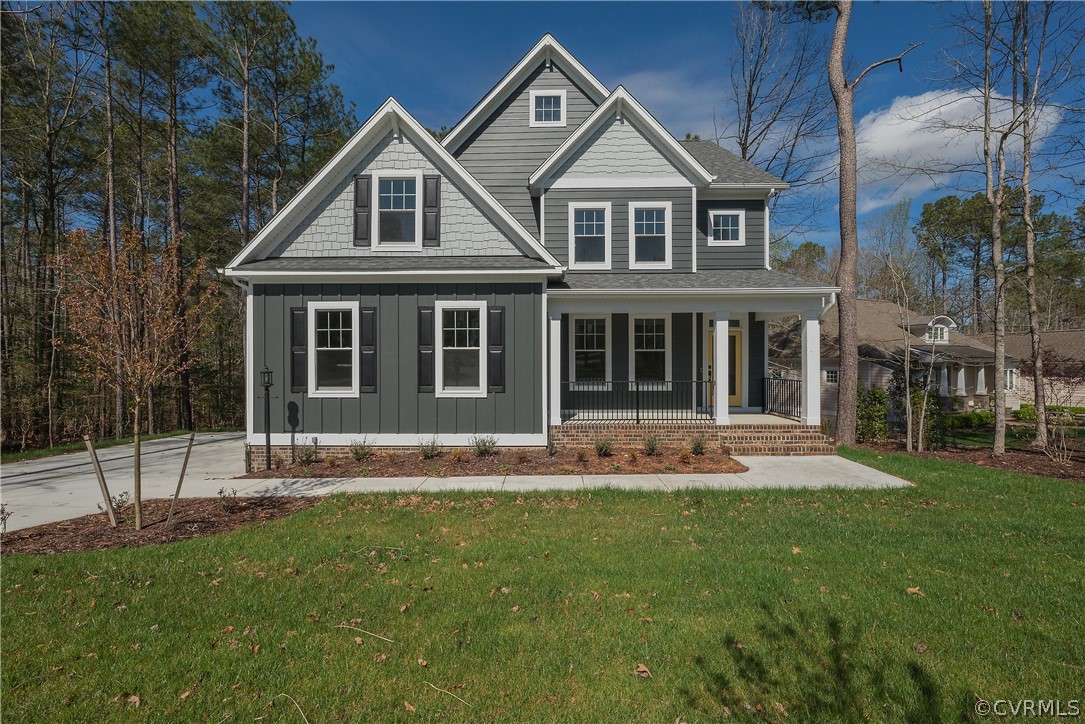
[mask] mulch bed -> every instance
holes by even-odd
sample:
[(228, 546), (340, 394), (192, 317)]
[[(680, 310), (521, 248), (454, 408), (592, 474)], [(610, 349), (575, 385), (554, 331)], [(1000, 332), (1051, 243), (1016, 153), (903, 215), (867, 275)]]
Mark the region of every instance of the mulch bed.
[[(966, 447), (949, 447), (948, 449), (912, 454), (919, 457), (968, 463), (980, 466), (1005, 470), (1019, 473), (1050, 477), (1085, 483), (1085, 456), (1079, 453), (1071, 462), (1065, 464), (1054, 461), (1042, 451), (1026, 448), (1009, 448), (1003, 456), (994, 456), (989, 449)], [(903, 443), (875, 445), (871, 444), (857, 445), (863, 448), (876, 451), (900, 453), (905, 452)]]
[(179, 500), (170, 527), (164, 525), (170, 503), (169, 499), (146, 500), (143, 504), (144, 529), (138, 532), (134, 528), (134, 506), (130, 505), (118, 511), (118, 526), (112, 529), (104, 512), (72, 519), (9, 532), (0, 536), (0, 550), (4, 555), (15, 553), (36, 554), (102, 550), (181, 541), (227, 531), (284, 517), (319, 503), (319, 498), (277, 497), (246, 498), (183, 498)]
[(496, 454), (486, 457), (478, 457), (469, 449), (442, 450), (436, 458), (425, 460), (418, 451), (381, 451), (364, 461), (333, 459), (304, 466), (298, 465), (267, 470), (257, 470), (242, 477), (248, 478), (407, 477), (444, 477), (467, 476), (626, 474), (669, 474), (739, 473), (748, 471), (747, 467), (716, 450), (693, 456), (688, 450), (662, 449), (658, 455), (648, 456), (641, 450), (621, 449), (606, 457), (598, 457), (593, 449), (560, 449), (552, 456), (539, 447), (518, 449), (499, 449)]

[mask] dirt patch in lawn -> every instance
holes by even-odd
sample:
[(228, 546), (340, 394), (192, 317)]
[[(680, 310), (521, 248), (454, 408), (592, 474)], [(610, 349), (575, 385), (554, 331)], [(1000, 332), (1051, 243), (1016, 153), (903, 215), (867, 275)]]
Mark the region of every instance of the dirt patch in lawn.
[(133, 529), (134, 507), (130, 504), (119, 511), (117, 528), (111, 527), (104, 512), (5, 533), (0, 537), (0, 548), (3, 554), (21, 553), (35, 554), (101, 550), (180, 541), (232, 530), (251, 525), (281, 518), (315, 505), (320, 498), (282, 497), (228, 498), (184, 498), (179, 500), (170, 527), (165, 525), (170, 499), (147, 500), (143, 504), (144, 529), (140, 531)]
[[(1079, 453), (1068, 463), (1060, 463), (1053, 460), (1044, 452), (1027, 448), (1009, 448), (1004, 455), (995, 457), (989, 449), (980, 449), (968, 447), (949, 447), (948, 449), (912, 454), (918, 457), (960, 462), (1021, 473), (1062, 479), (1085, 483), (1085, 457)], [(884, 445), (859, 445), (858, 447), (883, 452), (905, 453), (904, 444), (886, 444)]]
[(479, 457), (470, 449), (443, 449), (436, 457), (425, 459), (419, 451), (377, 451), (370, 458), (358, 462), (333, 459), (312, 464), (253, 471), (243, 478), (421, 477), (535, 475), (740, 473), (749, 470), (746, 466), (716, 450), (693, 456), (688, 450), (662, 449), (655, 455), (648, 455), (642, 450), (621, 449), (607, 456), (598, 456), (594, 449), (560, 449), (552, 455), (542, 448), (499, 449), (492, 455)]

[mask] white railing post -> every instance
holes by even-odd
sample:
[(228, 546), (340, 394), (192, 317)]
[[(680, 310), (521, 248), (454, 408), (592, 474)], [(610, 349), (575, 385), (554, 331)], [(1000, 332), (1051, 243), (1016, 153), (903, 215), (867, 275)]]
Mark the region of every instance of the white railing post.
[(729, 425), (728, 396), (729, 358), (728, 354), (729, 346), (729, 313), (718, 309), (714, 313), (714, 353), (713, 357), (714, 363), (713, 377), (714, 383), (714, 408), (715, 424), (720, 425)]
[(808, 310), (803, 312), (801, 355), (802, 397), (801, 422), (806, 425), (821, 425), (820, 344), (820, 310)]

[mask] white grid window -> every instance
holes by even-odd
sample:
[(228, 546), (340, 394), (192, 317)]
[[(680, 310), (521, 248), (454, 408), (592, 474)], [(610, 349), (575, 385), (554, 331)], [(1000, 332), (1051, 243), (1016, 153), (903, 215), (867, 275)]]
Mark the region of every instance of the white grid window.
[(633, 335), (634, 364), (635, 380), (639, 382), (646, 381), (666, 381), (666, 318), (635, 318), (634, 322)]
[(442, 313), (442, 356), (443, 360), (442, 385), (444, 390), (477, 390), (481, 388), (481, 310), (476, 308), (468, 309), (445, 309)]
[(665, 208), (635, 208), (634, 213), (634, 244), (635, 262), (640, 263), (665, 263), (667, 259), (667, 212)]
[(605, 381), (607, 374), (606, 358), (607, 354), (607, 318), (574, 318), (574, 329), (573, 380), (578, 381)]
[(839, 381), (839, 371), (834, 369), (825, 370), (825, 377), (827, 383), (837, 384)]
[(324, 310), (316, 312), (316, 342), (314, 350), (316, 357), (316, 386), (318, 390), (348, 390), (352, 388), (353, 368), (353, 330), (352, 311), (347, 309), (340, 310)]
[(936, 325), (928, 329), (928, 341), (937, 342), (943, 342), (947, 341), (947, 328), (942, 325)]
[(579, 263), (605, 263), (607, 214), (604, 208), (592, 209), (585, 208), (574, 210), (574, 262)]
[(417, 182), (415, 178), (380, 178), (379, 183), (378, 203), (379, 223), (379, 243), (416, 243), (416, 234)]
[(741, 228), (741, 218), (739, 214), (735, 213), (714, 213), (712, 216), (711, 238), (713, 242), (728, 244), (740, 244), (742, 239)]
[(536, 123), (560, 123), (562, 119), (562, 98), (558, 95), (541, 95), (535, 97), (534, 110), (534, 115)]

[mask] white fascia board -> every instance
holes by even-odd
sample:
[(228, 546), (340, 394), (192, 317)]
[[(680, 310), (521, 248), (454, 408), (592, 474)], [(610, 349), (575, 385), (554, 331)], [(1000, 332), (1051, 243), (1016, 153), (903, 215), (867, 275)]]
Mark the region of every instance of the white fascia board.
[(520, 84), (529, 72), (545, 59), (558, 60), (560, 65), (567, 70), (595, 103), (600, 104), (611, 92), (548, 32), (536, 44), (468, 113), (449, 133), (441, 143), (449, 151), (458, 150), (459, 144), (470, 136), (482, 120)]
[(679, 289), (607, 289), (585, 290), (561, 290), (551, 289), (547, 293), (555, 297), (636, 297), (659, 296), (754, 296), (758, 295), (791, 296), (825, 296), (832, 295), (834, 301), (839, 288), (828, 287), (806, 288), (773, 288), (701, 288)]
[(671, 161), (685, 167), (687, 174), (699, 185), (709, 185), (715, 178), (620, 84), (611, 95), (551, 154), (529, 178), (529, 186), (533, 188), (540, 186), (591, 134), (607, 118), (619, 108), (624, 116), (630, 116), (639, 121), (650, 136), (672, 155)]
[(709, 186), (709, 190), (757, 190), (762, 191), (769, 195), (773, 195), (777, 191), (785, 190), (790, 188), (790, 184), (786, 182), (713, 182)]
[(432, 282), (449, 279), (461, 282), (478, 280), (492, 283), (496, 280), (514, 278), (520, 281), (535, 281), (544, 282), (550, 278), (561, 277), (561, 271), (519, 270), (435, 270), (385, 270), (363, 271), (352, 270), (332, 271), (296, 271), (282, 270), (248, 271), (241, 269), (227, 269), (224, 275), (261, 284), (319, 282), (330, 283), (341, 283), (349, 281), (362, 281), (373, 283), (384, 281), (399, 283)]
[(375, 132), (381, 129), (384, 122), (391, 121), (399, 133), (407, 132), (415, 143), (428, 153), (435, 165), (443, 166), (445, 173), (454, 178), (487, 209), (506, 231), (519, 239), (555, 269), (561, 269), (560, 263), (486, 189), (393, 98), (389, 98), (366, 122), (321, 170), (257, 235), (227, 267), (229, 269), (249, 260), (266, 240), (307, 202), (320, 197), (315, 194), (328, 179), (336, 180), (355, 159), (363, 157), (370, 144), (384, 136)]

